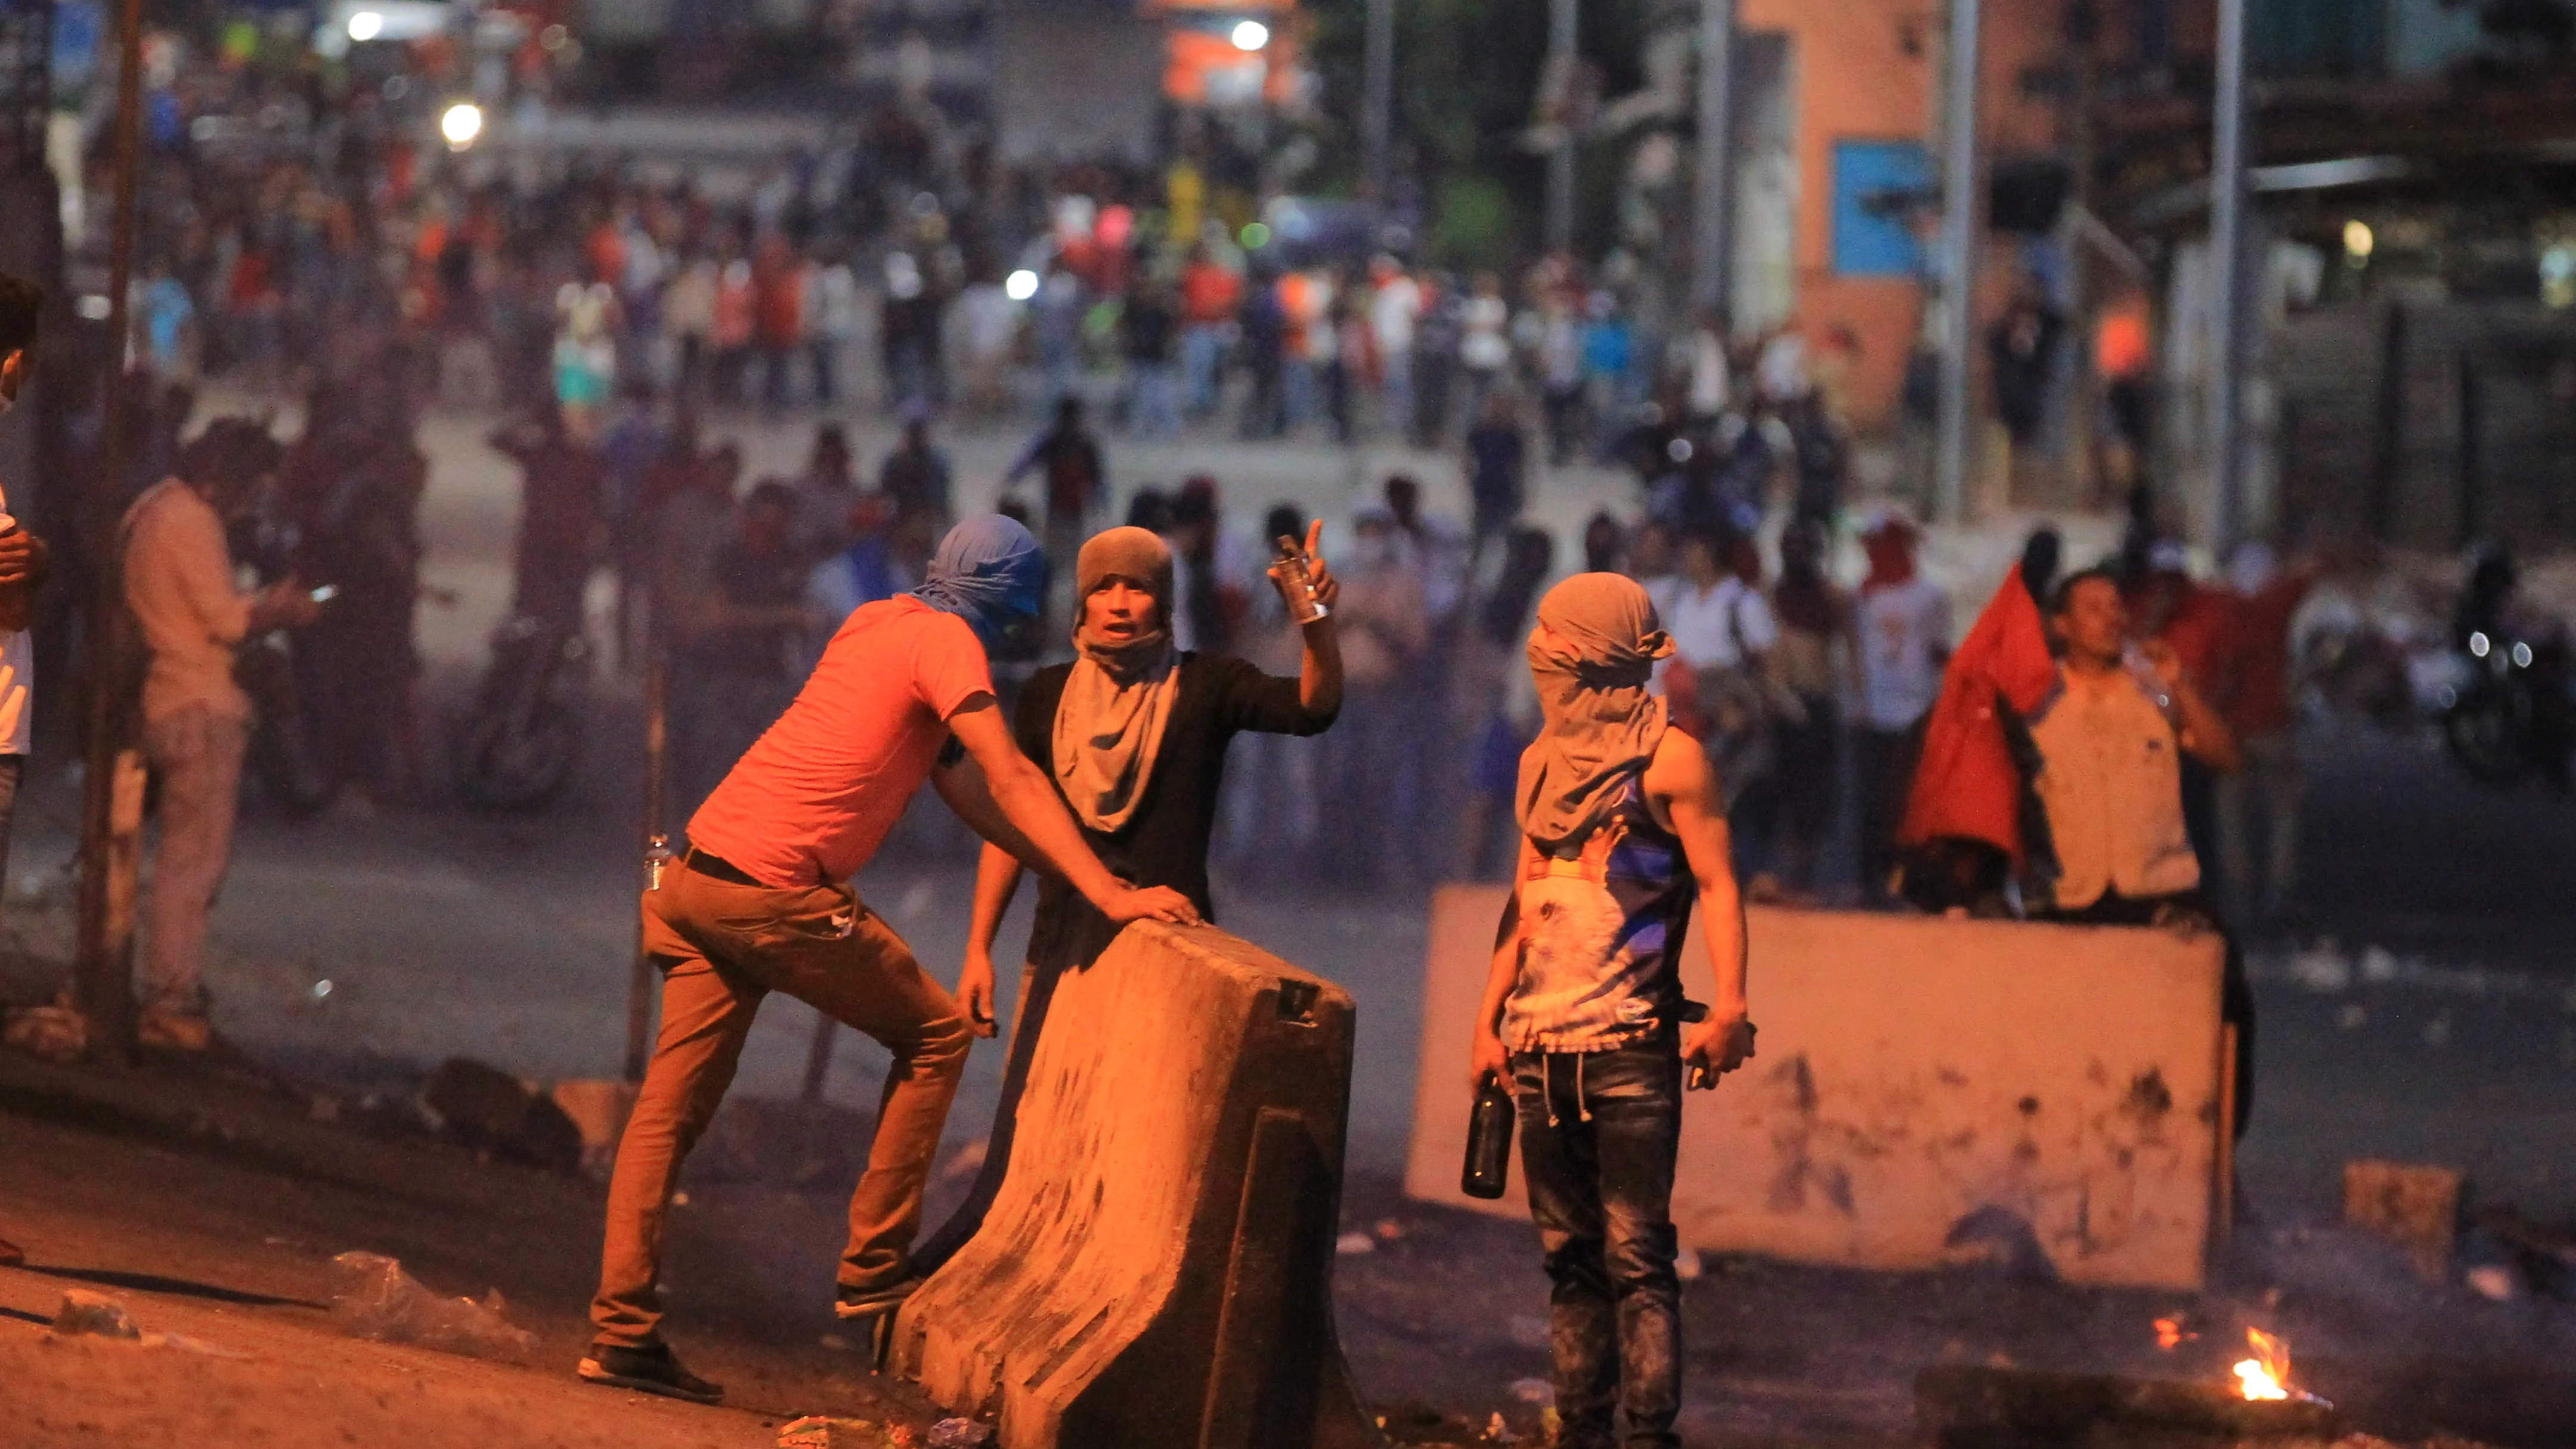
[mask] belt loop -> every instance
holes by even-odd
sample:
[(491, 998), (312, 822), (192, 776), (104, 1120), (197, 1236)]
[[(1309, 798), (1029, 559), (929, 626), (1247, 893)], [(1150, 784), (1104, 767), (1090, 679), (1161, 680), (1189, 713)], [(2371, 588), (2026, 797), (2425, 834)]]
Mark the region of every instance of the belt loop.
[(1580, 1121), (1589, 1122), (1593, 1120), (1593, 1115), (1589, 1111), (1585, 1093), (1584, 1072), (1586, 1053), (1577, 1056), (1577, 1071), (1576, 1098)]
[(1548, 1125), (1553, 1128), (1559, 1125), (1552, 1090), (1552, 1061), (1554, 1052), (1541, 1050), (1540, 1055), (1542, 1066), (1542, 1098), (1546, 1105)]

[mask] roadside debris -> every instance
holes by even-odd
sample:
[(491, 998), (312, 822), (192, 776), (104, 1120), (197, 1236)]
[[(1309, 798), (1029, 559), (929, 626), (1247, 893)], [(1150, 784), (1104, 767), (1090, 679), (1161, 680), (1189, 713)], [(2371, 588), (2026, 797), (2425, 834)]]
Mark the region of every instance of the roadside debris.
[(70, 1006), (56, 1004), (24, 1007), (7, 1013), (5, 1029), (0, 1029), (0, 1044), (57, 1064), (75, 1063), (87, 1053), (86, 1018)]
[(927, 1442), (929, 1449), (981, 1449), (993, 1439), (993, 1432), (988, 1426), (966, 1418), (952, 1417), (940, 1421), (931, 1429)]
[(482, 1300), (439, 1297), (405, 1272), (397, 1260), (378, 1254), (352, 1251), (337, 1255), (333, 1261), (343, 1280), (332, 1298), (332, 1320), (351, 1336), (385, 1342), (406, 1343), (481, 1358), (520, 1363), (533, 1361), (536, 1345), (534, 1335), (507, 1322), (505, 1301), (495, 1288)]
[(66, 1291), (51, 1325), (51, 1332), (64, 1337), (91, 1336), (128, 1341), (140, 1341), (144, 1336), (120, 1301), (92, 1291), (75, 1289)]
[(1338, 1256), (1354, 1256), (1372, 1253), (1378, 1248), (1377, 1240), (1365, 1232), (1355, 1230), (1340, 1235), (1336, 1241), (1336, 1251)]
[(916, 1442), (910, 1429), (904, 1426), (883, 1426), (870, 1421), (815, 1415), (795, 1419), (782, 1427), (778, 1441), (779, 1449), (912, 1449)]
[(565, 1110), (536, 1086), (482, 1062), (460, 1057), (444, 1060), (421, 1091), (420, 1105), (438, 1133), (464, 1146), (567, 1172), (580, 1169), (585, 1145), (582, 1130)]

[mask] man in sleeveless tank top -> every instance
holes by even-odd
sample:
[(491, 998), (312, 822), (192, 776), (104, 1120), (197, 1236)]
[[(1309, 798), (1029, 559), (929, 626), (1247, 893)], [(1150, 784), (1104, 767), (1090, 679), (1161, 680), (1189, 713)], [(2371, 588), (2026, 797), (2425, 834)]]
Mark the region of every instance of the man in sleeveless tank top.
[[(1550, 1320), (1556, 1404), (1567, 1449), (1677, 1449), (1681, 1354), (1676, 1233), (1669, 1213), (1684, 1087), (1707, 1089), (1753, 1054), (1745, 991), (1745, 940), (1720, 785), (1699, 743), (1668, 724), (1663, 701), (1646, 690), (1653, 662), (1673, 650), (1642, 587), (1618, 574), (1589, 573), (1566, 580), (1543, 599), (1527, 652), (1545, 723), (1521, 761), (1517, 806), (1523, 841), (1484, 996), (1474, 1024), (1473, 1088), (1503, 1081), (1517, 1102), (1525, 1183), (1552, 1287)], [(1693, 906), (1706, 914), (1711, 996), (1707, 1019), (1686, 1025), (1680, 956)]]

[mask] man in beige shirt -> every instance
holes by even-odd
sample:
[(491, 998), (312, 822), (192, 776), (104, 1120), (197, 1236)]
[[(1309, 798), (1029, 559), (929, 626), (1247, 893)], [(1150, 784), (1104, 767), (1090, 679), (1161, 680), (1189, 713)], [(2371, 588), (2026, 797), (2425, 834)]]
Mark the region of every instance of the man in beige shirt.
[(138, 1035), (148, 1045), (202, 1051), (209, 1041), (200, 971), (208, 917), (228, 864), (242, 764), (251, 728), (252, 705), (233, 679), (234, 650), (250, 634), (311, 622), (319, 607), (292, 578), (252, 595), (238, 589), (223, 523), (279, 465), (280, 449), (261, 427), (243, 419), (217, 420), (181, 453), (179, 473), (141, 494), (123, 523), (125, 595), (148, 653), (142, 700), (144, 753), (160, 781), (161, 848), (145, 910), (144, 1009)]

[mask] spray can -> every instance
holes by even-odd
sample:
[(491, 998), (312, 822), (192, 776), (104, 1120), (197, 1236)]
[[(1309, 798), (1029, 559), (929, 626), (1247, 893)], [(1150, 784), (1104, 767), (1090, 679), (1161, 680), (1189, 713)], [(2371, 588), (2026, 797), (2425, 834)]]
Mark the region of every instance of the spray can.
[(662, 889), (666, 876), (678, 863), (678, 855), (671, 849), (667, 835), (656, 833), (650, 837), (643, 861), (644, 891), (657, 892)]
[(1478, 1093), (1468, 1133), (1461, 1188), (1468, 1196), (1489, 1200), (1503, 1197), (1508, 1179), (1509, 1155), (1516, 1110), (1512, 1095), (1500, 1082), (1488, 1082)]
[(1329, 616), (1329, 609), (1317, 599), (1306, 553), (1296, 539), (1283, 535), (1277, 539), (1278, 557), (1269, 571), (1280, 589), (1292, 622), (1302, 626)]

